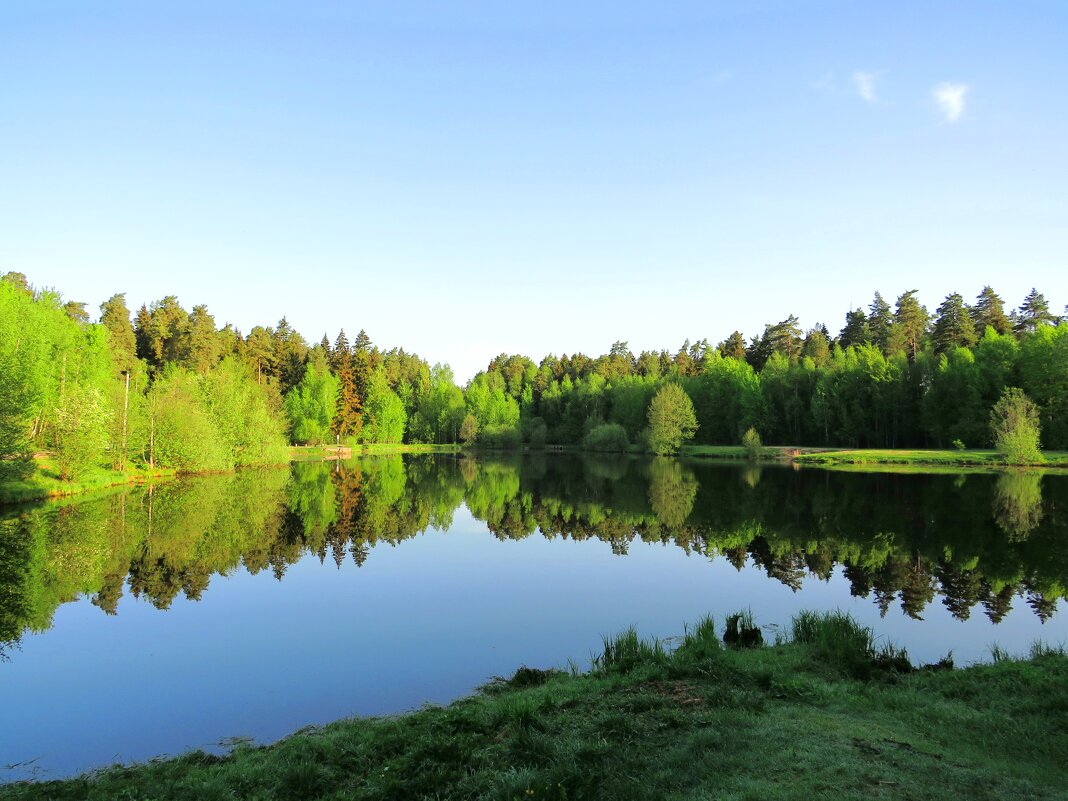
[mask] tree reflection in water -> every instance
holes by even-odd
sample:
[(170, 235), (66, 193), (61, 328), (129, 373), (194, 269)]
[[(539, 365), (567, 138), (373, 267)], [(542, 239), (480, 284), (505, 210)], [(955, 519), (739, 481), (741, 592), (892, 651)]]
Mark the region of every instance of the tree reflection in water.
[(380, 543), (397, 544), (430, 529), (447, 531), (461, 503), (501, 541), (532, 536), (602, 541), (623, 555), (635, 540), (671, 544), (690, 554), (723, 558), (740, 570), (755, 568), (796, 591), (807, 577), (826, 581), (839, 565), (855, 596), (871, 597), (884, 614), (896, 601), (906, 614), (918, 619), (937, 596), (954, 617), (964, 620), (978, 607), (997, 624), (1020, 596), (1043, 621), (1053, 614), (1068, 585), (1067, 477), (1031, 471), (965, 475), (873, 474), (727, 465), (621, 456), (586, 458), (551, 453), (506, 457), (438, 456), (373, 457), (345, 463), (299, 463), (292, 468), (190, 478), (86, 500), (72, 500), (11, 512), (0, 521), (0, 645), (16, 646), (24, 632), (46, 630), (58, 605), (87, 594), (104, 613), (115, 614), (124, 590), (165, 610), (180, 593), (195, 601), (208, 589), (212, 577), (243, 567), (253, 574), (269, 569), (276, 578), (309, 552), (340, 565), (348, 558), (362, 566)]

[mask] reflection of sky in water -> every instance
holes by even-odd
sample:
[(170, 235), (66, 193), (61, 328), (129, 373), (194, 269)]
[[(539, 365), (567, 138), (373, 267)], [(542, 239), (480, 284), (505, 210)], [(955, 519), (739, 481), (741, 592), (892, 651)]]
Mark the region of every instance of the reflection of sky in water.
[[(346, 715), (390, 713), (458, 697), (496, 674), (508, 674), (520, 665), (564, 665), (569, 657), (585, 665), (603, 635), (633, 624), (645, 635), (671, 636), (709, 611), (717, 617), (750, 606), (759, 623), (786, 623), (798, 608), (845, 609), (895, 643), (906, 645), (914, 660), (933, 661), (952, 649), (958, 664), (989, 658), (989, 645), (996, 642), (1011, 652), (1025, 652), (1034, 639), (1068, 640), (1068, 622), (1063, 608), (1044, 626), (1021, 598), (999, 626), (992, 625), (978, 606), (967, 621), (953, 620), (938, 596), (924, 609), (924, 621), (908, 619), (895, 602), (883, 619), (870, 599), (851, 597), (840, 567), (828, 583), (809, 576), (798, 593), (749, 566), (739, 572), (721, 557), (688, 556), (677, 546), (631, 542), (628, 556), (613, 555), (608, 544), (598, 541), (547, 540), (538, 534), (518, 541), (498, 541), (462, 507), (448, 533), (429, 532), (395, 546), (379, 544), (361, 569), (347, 559), (340, 569), (309, 554), (288, 569), (281, 583), (268, 570), (252, 576), (241, 568), (228, 577), (216, 576), (198, 603), (178, 597), (166, 612), (124, 594), (116, 616), (107, 616), (84, 600), (57, 608), (51, 631), (27, 637), (0, 671), (5, 717), (0, 732), (0, 766), (35, 758), (41, 778), (69, 774), (118, 760), (133, 761), (196, 747), (210, 748), (223, 737), (242, 735), (269, 742), (310, 723), (324, 723)], [(7, 780), (32, 774), (33, 767), (0, 773)]]

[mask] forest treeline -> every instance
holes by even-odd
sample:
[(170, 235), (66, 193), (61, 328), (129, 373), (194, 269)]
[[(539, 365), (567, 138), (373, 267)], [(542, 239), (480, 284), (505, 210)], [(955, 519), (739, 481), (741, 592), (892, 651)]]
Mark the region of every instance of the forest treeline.
[(0, 519), (0, 654), (26, 630), (46, 630), (58, 605), (88, 594), (105, 613), (114, 614), (124, 591), (166, 609), (178, 595), (199, 600), (216, 574), (268, 571), (281, 581), (290, 566), (312, 552), (322, 561), (363, 565), (379, 543), (400, 544), (431, 528), (447, 531), (461, 503), (501, 541), (537, 536), (602, 542), (622, 556), (638, 542), (663, 543), (706, 558), (724, 558), (740, 570), (750, 563), (795, 591), (807, 577), (827, 581), (840, 564), (855, 596), (871, 597), (884, 614), (894, 604), (916, 618), (938, 597), (955, 618), (966, 619), (977, 606), (996, 624), (1021, 599), (1044, 621), (1068, 593), (1068, 550), (1063, 535), (1068, 481), (1044, 479), (1039, 470), (968, 476), (823, 473), (759, 467), (729, 468), (698, 462), (605, 455), (584, 458), (533, 454), (485, 458), (419, 455), (356, 459), (345, 463), (296, 463), (292, 471), (256, 470), (163, 483), (76, 504), (63, 502)]
[(33, 451), (52, 450), (65, 479), (102, 465), (123, 469), (134, 463), (197, 472), (284, 461), (286, 443), (462, 443), (504, 448), (586, 444), (590, 449), (615, 450), (639, 444), (661, 451), (677, 447), (679, 430), (665, 440), (657, 428), (661, 417), (676, 426), (680, 403), (686, 406), (682, 430), (698, 444), (737, 444), (751, 427), (768, 443), (857, 447), (990, 446), (990, 411), (1007, 387), (1019, 387), (1038, 407), (1044, 448), (1068, 449), (1068, 318), (1055, 315), (1043, 295), (1034, 290), (1011, 313), (994, 290), (986, 286), (971, 306), (954, 292), (931, 314), (912, 290), (901, 294), (893, 307), (878, 292), (868, 308), (849, 310), (837, 335), (822, 324), (804, 332), (793, 315), (747, 340), (738, 330), (718, 344), (686, 342), (677, 352), (632, 352), (622, 340), (601, 356), (548, 356), (537, 363), (526, 356), (501, 354), (461, 389), (447, 366), (433, 365), (399, 348), (380, 350), (362, 330), (351, 343), (344, 330), (313, 345), (283, 320), (242, 333), (227, 325), (220, 327), (203, 304), (187, 312), (173, 295), (131, 312), (121, 293), (103, 303), (95, 324), (83, 303), (65, 302), (58, 293), (33, 289), (23, 275), (9, 272), (0, 285), (0, 470), (31, 470)]

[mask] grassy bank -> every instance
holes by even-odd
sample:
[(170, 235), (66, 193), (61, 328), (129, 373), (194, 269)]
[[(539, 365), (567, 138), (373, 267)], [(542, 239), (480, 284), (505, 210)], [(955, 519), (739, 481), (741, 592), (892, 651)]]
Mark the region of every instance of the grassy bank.
[(36, 468), (34, 473), (24, 478), (7, 479), (0, 482), (0, 504), (23, 503), (85, 493), (125, 484), (138, 483), (176, 475), (173, 469), (150, 469), (146, 467), (132, 467), (124, 471), (109, 470), (102, 468), (94, 468), (75, 481), (66, 481), (60, 478), (60, 472), (54, 461), (47, 455), (40, 454), (35, 457)]
[[(792, 457), (793, 461), (802, 464), (830, 466), (914, 465), (918, 466), (983, 467), (995, 468), (1008, 466), (1003, 455), (997, 451), (972, 449), (946, 450), (911, 449), (907, 450), (875, 449), (834, 450), (803, 452)], [(1068, 451), (1044, 451), (1045, 461), (1043, 467), (1068, 467)]]
[(460, 452), (463, 448), (458, 444), (396, 444), (375, 443), (352, 446), (353, 455), (377, 455), (411, 453), (453, 453)]
[(581, 674), (526, 669), (450, 706), (389, 718), (348, 720), (294, 735), (269, 747), (240, 747), (223, 757), (200, 753), (60, 782), (0, 787), (0, 799), (420, 799), (872, 799), (1065, 799), (1064, 766), (1068, 761), (1068, 661), (1063, 652), (1039, 648), (1030, 657), (954, 670), (942, 665), (914, 671), (893, 649), (876, 650), (871, 634), (843, 616), (802, 614), (794, 621), (791, 642), (744, 649), (724, 647), (710, 620), (699, 624), (672, 650), (662, 643), (642, 641), (631, 631), (607, 643), (592, 672)]
[[(679, 455), (685, 457), (744, 460), (749, 458), (748, 452), (743, 446), (709, 445), (686, 445), (681, 448)], [(788, 462), (800, 455), (809, 454), (820, 454), (834, 451), (833, 449), (823, 448), (792, 446), (763, 446), (760, 450), (760, 460)]]
[(412, 453), (452, 453), (462, 451), (462, 446), (455, 444), (400, 444), (372, 443), (368, 444), (305, 446), (290, 446), (289, 453), (291, 461), (314, 461), (333, 460), (339, 458), (345, 459), (365, 455), (382, 455)]
[[(760, 453), (760, 461), (784, 462), (831, 467), (869, 467), (892, 466), (982, 468), (1001, 468), (1014, 466), (1006, 462), (1002, 454), (994, 450), (964, 449), (853, 449), (789, 446), (763, 446)], [(688, 445), (682, 448), (679, 455), (685, 457), (721, 459), (748, 459), (748, 452), (741, 446)], [(1068, 468), (1068, 451), (1044, 451), (1044, 468)]]

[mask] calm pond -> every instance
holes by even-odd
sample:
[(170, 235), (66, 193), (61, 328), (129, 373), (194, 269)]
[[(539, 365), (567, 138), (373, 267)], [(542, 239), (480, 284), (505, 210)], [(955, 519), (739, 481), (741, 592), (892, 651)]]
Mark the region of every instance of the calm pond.
[(0, 518), (0, 780), (61, 777), (118, 761), (137, 761), (194, 748), (222, 751), (231, 736), (270, 742), (299, 728), (345, 716), (390, 713), (448, 701), (520, 666), (587, 666), (602, 637), (635, 624), (642, 635), (674, 636), (701, 617), (751, 609), (760, 625), (786, 624), (798, 609), (846, 609), (922, 663), (952, 653), (958, 665), (989, 659), (991, 644), (1024, 654), (1035, 639), (1058, 643), (1068, 639), (1064, 602), (1068, 582), (1068, 476), (1036, 473), (936, 475), (845, 472), (622, 457), (589, 459), (554, 454), (477, 459), (456, 455), (384, 457), (188, 479), (88, 499), (5, 511)]

